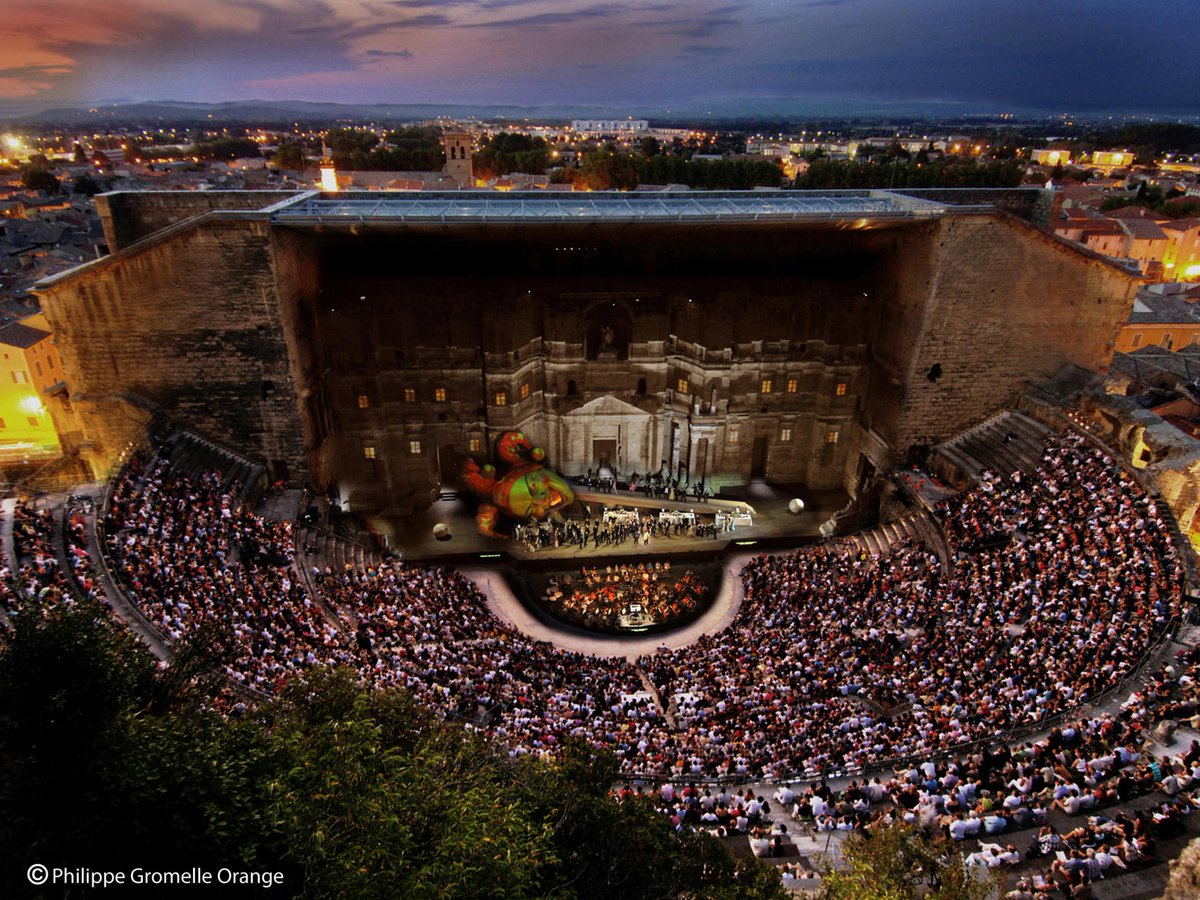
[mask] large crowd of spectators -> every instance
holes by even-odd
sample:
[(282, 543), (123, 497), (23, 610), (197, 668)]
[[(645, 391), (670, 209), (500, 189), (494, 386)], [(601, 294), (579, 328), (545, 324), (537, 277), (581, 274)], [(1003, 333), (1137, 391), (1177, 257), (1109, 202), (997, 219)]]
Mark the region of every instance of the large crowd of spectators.
[(636, 674), (623, 660), (604, 660), (561, 651), (531, 639), (492, 615), (477, 587), (453, 569), (410, 566), (394, 562), (373, 571), (322, 574), (327, 597), (354, 637), (359, 667), (371, 684), (403, 686), (430, 706), (492, 733), (516, 754), (552, 755), (566, 738), (580, 738), (615, 752), (627, 772), (641, 771), (645, 764), (642, 751), (650, 735), (662, 732), (665, 724), (662, 714)]
[[(1171, 755), (1155, 755), (1146, 741), (1155, 722), (1184, 722), (1200, 728), (1200, 646), (1184, 650), (1111, 712), (1094, 713), (1049, 729), (1042, 738), (984, 747), (957, 757), (908, 761), (887, 774), (855, 778), (837, 790), (824, 779), (780, 784), (769, 800), (755, 793), (693, 783), (664, 785), (653, 797), (659, 809), (679, 828), (705, 829), (719, 836), (746, 834), (755, 855), (776, 856), (790, 829), (817, 835), (830, 832), (868, 832), (896, 824), (908, 824), (938, 841), (961, 848), (966, 864), (998, 868), (1020, 867), (1022, 877), (1006, 898), (1025, 900), (1058, 895), (1085, 896), (1095, 881), (1160, 861), (1160, 844), (1185, 834), (1185, 819), (1200, 808), (1200, 740)], [(619, 798), (631, 797), (646, 791), (624, 784), (613, 791)]]
[(237, 510), (235, 485), (223, 489), (218, 475), (186, 478), (161, 461), (148, 470), (135, 463), (114, 491), (106, 528), (115, 571), (132, 599), (166, 638), (177, 641), (206, 625), (234, 681), (271, 692), (297, 673), (316, 664), (349, 666), (371, 685), (405, 687), (426, 705), (493, 734), (518, 754), (552, 755), (563, 741), (574, 736), (613, 750), (630, 772), (643, 770), (638, 747), (643, 734), (663, 731), (663, 717), (635, 671), (623, 662), (559, 653), (500, 622), (487, 609), (479, 589), (456, 571), (391, 562), (366, 572), (317, 572), (329, 610), (303, 590), (294, 567), (291, 528)]
[[(50, 618), (59, 609), (73, 605), (78, 597), (105, 603), (107, 599), (99, 586), (88, 546), (86, 508), (91, 505), (88, 499), (73, 497), (68, 498), (65, 510), (59, 510), (55, 504), (31, 499), (19, 499), (14, 502), (12, 514), (12, 548), (17, 564), (15, 573), (7, 563), (0, 563), (0, 608), (5, 613), (0, 619), (0, 630), (6, 622), (9, 627), (23, 617)], [(61, 542), (68, 570), (63, 569), (57, 549), (59, 541), (55, 534), (56, 517), (63, 514)], [(111, 621), (120, 626), (121, 620), (114, 616)]]
[[(1036, 475), (989, 479), (942, 510), (954, 558), (948, 570), (929, 549), (908, 545), (880, 558), (833, 543), (752, 561), (742, 573), (746, 596), (732, 626), (689, 647), (659, 653), (635, 665), (565, 652), (529, 638), (493, 616), (476, 585), (452, 570), (390, 562), (365, 572), (317, 572), (323, 601), (303, 590), (294, 567), (291, 528), (244, 513), (218, 478), (186, 479), (164, 464), (133, 464), (114, 495), (106, 531), (113, 559), (131, 597), (170, 640), (178, 640), (210, 624), (235, 680), (269, 691), (310, 665), (350, 665), (371, 685), (402, 685), (428, 705), (491, 733), (515, 754), (548, 754), (572, 736), (615, 751), (624, 772), (704, 778), (726, 774), (762, 780), (862, 766), (910, 755), (937, 757), (978, 739), (994, 739), (1089, 701), (1126, 678), (1175, 613), (1180, 591), (1171, 534), (1136, 483), (1079, 438), (1052, 442)], [(646, 690), (644, 670), (659, 694)]]
[(291, 524), (273, 523), (237, 508), (237, 489), (224, 489), (216, 473), (193, 479), (177, 473), (163, 460), (146, 472), (141, 461), (132, 465), (113, 493), (106, 528), (108, 547), (115, 569), (129, 597), (168, 641), (179, 641), (205, 627), (217, 656), (228, 659), (229, 676), (248, 687), (269, 691), (278, 688), (290, 674), (330, 659), (326, 650), (341, 638), (294, 576)]
[(18, 500), (13, 507), (13, 548), (18, 570), (13, 574), (5, 564), (0, 575), (4, 587), (0, 591), (0, 600), (10, 621), (14, 622), (24, 616), (49, 617), (58, 607), (75, 603), (75, 597), (61, 569), (55, 548), (54, 533), (54, 514), (49, 507), (40, 507), (30, 500)]
[(706, 776), (745, 772), (763, 778), (865, 765), (910, 754), (935, 755), (978, 739), (994, 737), (1079, 705), (1124, 680), (1175, 613), (1181, 593), (1176, 554), (1169, 530), (1136, 482), (1078, 436), (1048, 445), (1037, 474), (990, 480), (944, 508), (947, 535), (956, 553), (951, 572), (944, 572), (931, 550), (910, 546), (876, 559), (844, 546), (824, 546), (781, 556), (756, 558), (742, 574), (747, 594), (733, 626), (694, 645), (644, 660), (659, 690), (679, 704), (680, 741), (691, 753), (670, 765), (677, 771)]

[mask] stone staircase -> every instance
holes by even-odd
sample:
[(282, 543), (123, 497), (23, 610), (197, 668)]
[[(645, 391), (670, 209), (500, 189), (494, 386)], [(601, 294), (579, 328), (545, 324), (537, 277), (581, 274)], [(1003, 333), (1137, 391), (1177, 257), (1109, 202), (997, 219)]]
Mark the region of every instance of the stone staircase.
[(265, 468), (242, 456), (214, 442), (193, 433), (180, 431), (169, 436), (160, 451), (160, 456), (168, 460), (173, 468), (185, 475), (196, 477), (214, 471), (222, 475), (222, 487), (228, 489), (236, 484), (241, 485), (240, 498), (243, 504), (257, 501), (256, 494), (261, 495), (265, 479)]
[[(298, 559), (308, 568), (315, 566), (322, 570), (328, 567), (336, 574), (349, 570), (365, 572), (369, 569), (378, 567), (382, 561), (382, 554), (359, 543), (344, 539), (326, 530), (302, 527), (297, 536)], [(308, 552), (308, 548), (312, 548), (312, 552)]]
[(890, 553), (895, 546), (906, 543), (922, 543), (934, 550), (941, 560), (944, 568), (949, 566), (948, 550), (944, 537), (928, 512), (920, 508), (907, 513), (892, 521), (883, 523), (871, 529), (854, 534), (847, 538), (869, 555), (881, 556)]
[(1039, 464), (1043, 450), (1045, 436), (1051, 432), (1045, 426), (1020, 412), (1003, 411), (992, 416), (980, 424), (935, 447), (929, 459), (929, 467), (937, 476), (947, 482), (962, 487), (977, 481), (984, 470), (990, 470), (1006, 477), (1015, 471), (1032, 471)]

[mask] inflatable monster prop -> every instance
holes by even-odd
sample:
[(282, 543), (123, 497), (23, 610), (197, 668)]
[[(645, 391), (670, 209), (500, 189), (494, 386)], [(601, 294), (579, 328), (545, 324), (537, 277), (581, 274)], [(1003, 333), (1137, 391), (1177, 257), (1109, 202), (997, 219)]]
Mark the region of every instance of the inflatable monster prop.
[(508, 432), (501, 437), (497, 451), (500, 461), (510, 468), (501, 475), (491, 463), (480, 467), (476, 460), (468, 459), (463, 466), (462, 480), (465, 486), (482, 499), (476, 518), (481, 534), (499, 536), (495, 530), (500, 512), (516, 521), (543, 520), (550, 516), (557, 517), (559, 511), (574, 502), (574, 493), (563, 477), (543, 464), (544, 450), (534, 446), (522, 432)]

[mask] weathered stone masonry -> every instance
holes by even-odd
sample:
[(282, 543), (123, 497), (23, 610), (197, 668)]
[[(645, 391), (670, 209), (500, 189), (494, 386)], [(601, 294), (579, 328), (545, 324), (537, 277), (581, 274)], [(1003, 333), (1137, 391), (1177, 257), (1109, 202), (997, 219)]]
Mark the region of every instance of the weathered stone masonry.
[[(276, 221), (267, 207), (286, 196), (231, 194), (102, 196), (113, 255), (49, 280), (40, 291), (62, 355), (82, 453), (100, 475), (153, 408), (263, 460), (279, 474), (337, 485), (355, 506), (399, 512), (426, 504), (467, 452), (485, 453), (504, 429), (525, 428), (566, 470), (581, 470), (603, 457), (626, 472), (668, 465), (719, 482), (759, 478), (854, 490), (863, 477), (894, 464), (911, 446), (946, 437), (1013, 400), (1026, 382), (1050, 375), (1066, 362), (1103, 367), (1137, 282), (1113, 266), (1068, 247), (1008, 213), (948, 212), (933, 218), (886, 221), (496, 223), (475, 221), (434, 224)], [(614, 346), (600, 348), (604, 327), (614, 327)]]

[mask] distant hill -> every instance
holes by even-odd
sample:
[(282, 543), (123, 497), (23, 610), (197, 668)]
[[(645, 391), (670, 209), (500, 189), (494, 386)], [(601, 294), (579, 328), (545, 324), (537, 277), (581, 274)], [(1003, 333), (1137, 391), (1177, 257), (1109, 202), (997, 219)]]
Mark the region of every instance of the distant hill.
[[(1035, 119), (1046, 115), (1045, 110), (992, 108), (961, 102), (920, 101), (893, 102), (830, 98), (720, 96), (699, 98), (671, 106), (634, 106), (568, 104), (546, 105), (428, 104), (360, 104), (275, 100), (249, 100), (214, 103), (179, 101), (106, 102), (87, 105), (36, 109), (29, 105), (0, 108), (0, 117), (14, 123), (60, 124), (66, 126), (128, 123), (161, 120), (175, 124), (204, 123), (271, 125), (296, 122), (315, 123), (346, 121), (403, 122), (441, 117), (548, 121), (578, 118), (648, 118), (656, 122), (821, 117), (873, 119), (897, 116), (911, 116), (938, 119), (989, 119), (1002, 112)], [(1193, 114), (1180, 119), (1196, 121)]]

